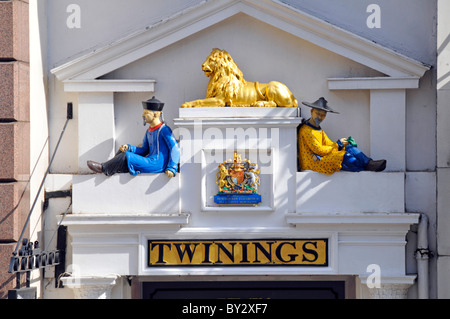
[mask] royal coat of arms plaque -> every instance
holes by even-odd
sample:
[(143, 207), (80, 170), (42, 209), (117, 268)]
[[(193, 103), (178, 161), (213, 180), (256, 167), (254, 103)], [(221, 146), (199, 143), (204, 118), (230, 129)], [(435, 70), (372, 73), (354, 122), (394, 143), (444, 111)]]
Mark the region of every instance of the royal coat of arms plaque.
[(252, 163), (246, 159), (242, 160), (241, 155), (234, 151), (234, 160), (228, 160), (218, 165), (218, 171), (216, 175), (216, 181), (218, 188), (218, 194), (214, 196), (214, 202), (219, 205), (251, 206), (255, 206), (261, 202), (261, 195), (258, 194), (258, 186), (260, 185), (260, 181), (258, 164)]

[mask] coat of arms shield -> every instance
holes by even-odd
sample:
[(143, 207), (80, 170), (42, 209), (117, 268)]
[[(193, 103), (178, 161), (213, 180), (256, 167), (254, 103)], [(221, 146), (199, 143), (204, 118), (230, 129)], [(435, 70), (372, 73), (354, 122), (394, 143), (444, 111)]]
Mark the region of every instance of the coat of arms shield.
[(218, 165), (219, 170), (216, 175), (216, 180), (219, 190), (218, 194), (214, 198), (215, 204), (226, 205), (257, 205), (261, 200), (261, 196), (257, 193), (260, 182), (258, 165), (246, 159), (242, 160), (241, 155), (234, 151), (234, 160), (228, 160)]

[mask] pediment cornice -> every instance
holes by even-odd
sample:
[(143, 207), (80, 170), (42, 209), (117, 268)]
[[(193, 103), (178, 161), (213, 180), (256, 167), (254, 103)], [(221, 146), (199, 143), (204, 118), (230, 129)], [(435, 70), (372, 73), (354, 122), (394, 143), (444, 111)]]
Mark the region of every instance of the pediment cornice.
[(327, 22), (281, 2), (277, 0), (209, 0), (174, 15), (153, 25), (148, 26), (114, 42), (102, 47), (96, 48), (91, 52), (54, 68), (50, 71), (61, 81), (76, 80), (92, 80), (100, 77), (172, 44), (200, 31), (208, 28), (239, 13), (243, 13), (323, 48), (392, 77), (421, 77), (430, 67), (422, 63)]

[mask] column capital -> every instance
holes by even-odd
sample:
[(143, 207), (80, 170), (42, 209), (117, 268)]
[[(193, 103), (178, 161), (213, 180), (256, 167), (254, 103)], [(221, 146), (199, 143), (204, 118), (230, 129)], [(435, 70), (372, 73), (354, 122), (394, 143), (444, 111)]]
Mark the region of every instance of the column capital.
[(118, 275), (112, 275), (110, 276), (77, 276), (65, 277), (61, 279), (64, 285), (69, 288), (74, 290), (75, 298), (78, 299), (111, 299), (111, 290), (117, 284)]
[(372, 282), (368, 276), (359, 276), (361, 285), (361, 288), (367, 289), (368, 295), (363, 297), (371, 299), (407, 299), (407, 294), (409, 289), (414, 283), (416, 276), (398, 276), (388, 277), (382, 276), (379, 282)]

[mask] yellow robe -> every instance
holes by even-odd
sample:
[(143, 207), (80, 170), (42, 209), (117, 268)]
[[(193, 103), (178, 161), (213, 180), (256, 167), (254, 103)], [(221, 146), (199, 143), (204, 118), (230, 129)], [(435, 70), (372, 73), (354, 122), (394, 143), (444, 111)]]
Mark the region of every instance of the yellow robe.
[[(342, 161), (346, 152), (344, 148), (340, 151), (337, 143), (330, 140), (322, 129), (315, 129), (305, 123), (301, 127), (298, 134), (299, 152), (299, 161), (301, 170), (311, 170), (330, 175), (338, 171), (342, 168)], [(319, 159), (316, 155), (317, 155), (321, 158)]]

